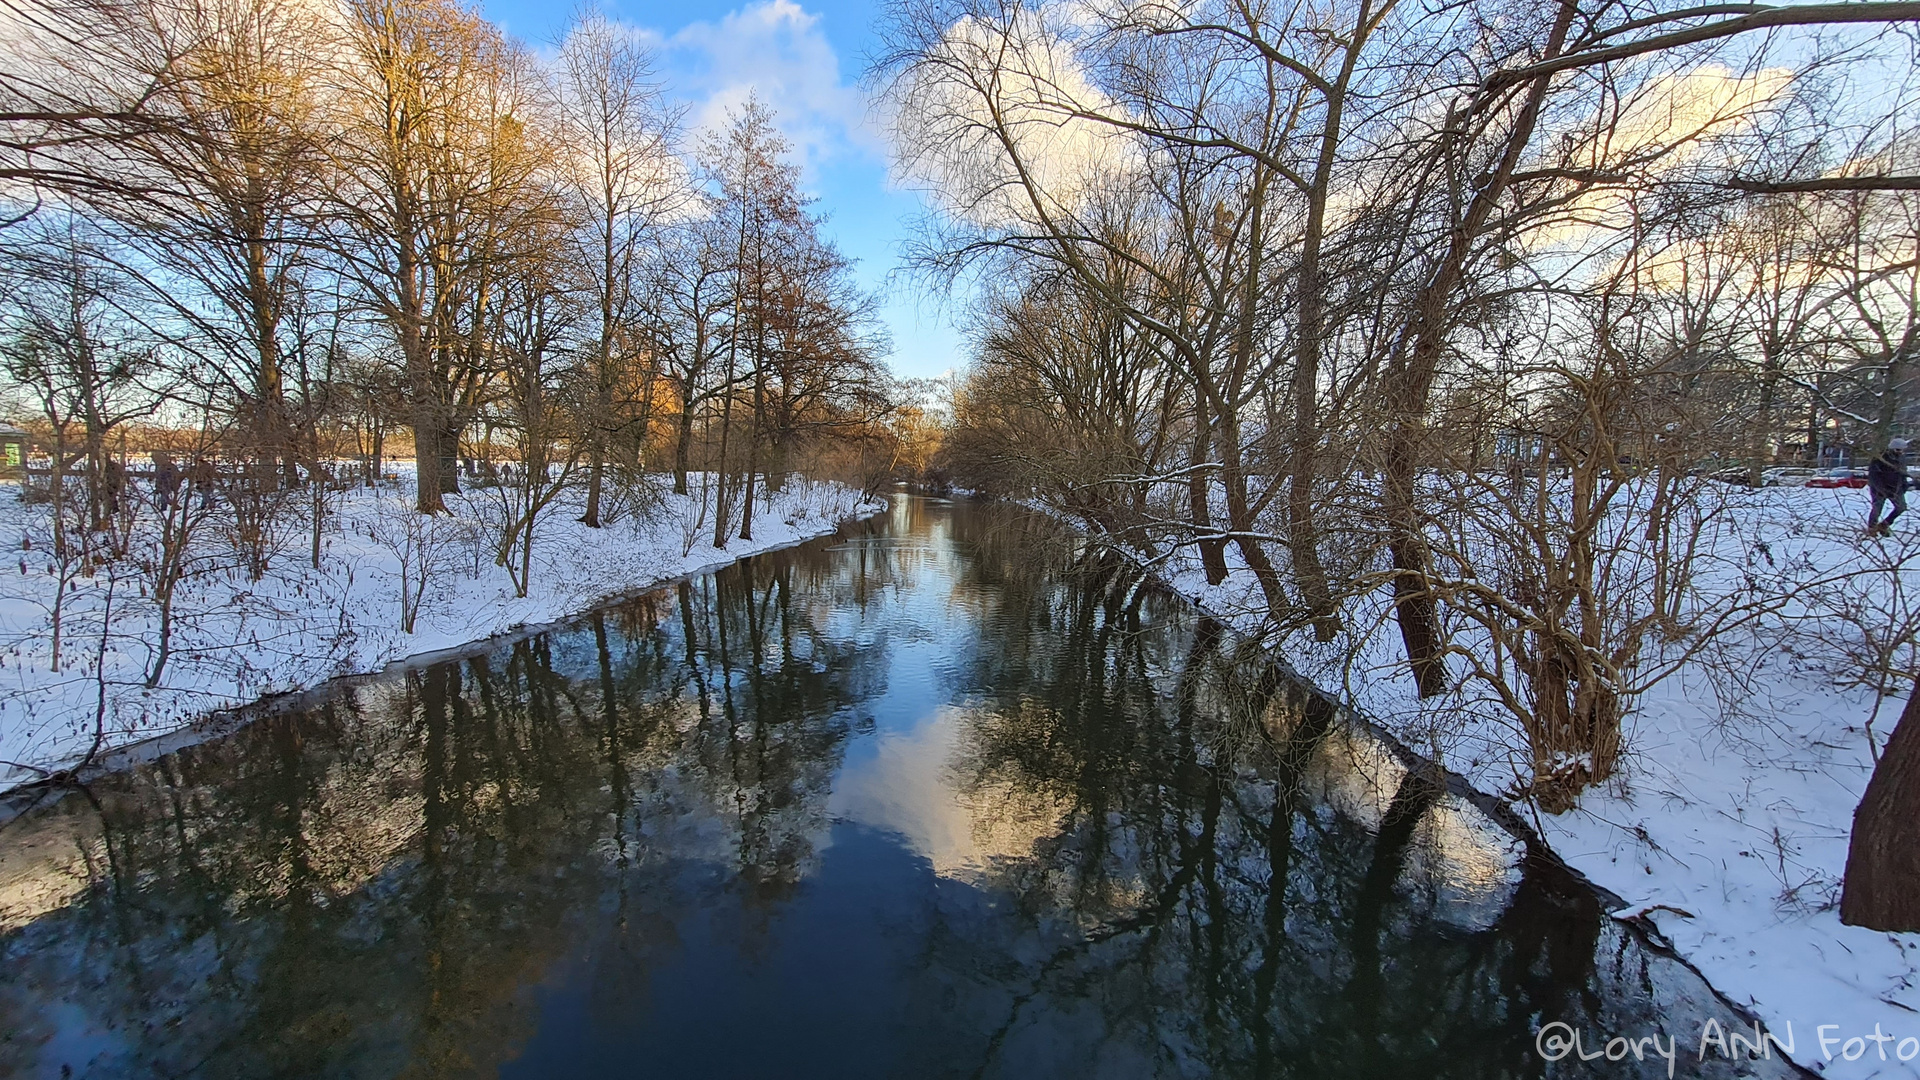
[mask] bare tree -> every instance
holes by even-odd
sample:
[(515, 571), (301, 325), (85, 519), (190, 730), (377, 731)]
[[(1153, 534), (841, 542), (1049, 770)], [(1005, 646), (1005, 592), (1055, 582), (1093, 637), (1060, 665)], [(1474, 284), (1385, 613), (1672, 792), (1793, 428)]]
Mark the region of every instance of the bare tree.
[[(737, 491), (741, 498), (739, 525), (742, 538), (750, 538), (756, 477), (760, 467), (769, 339), (769, 310), (776, 297), (772, 276), (776, 262), (791, 257), (799, 235), (812, 228), (798, 186), (798, 168), (785, 160), (790, 147), (773, 126), (773, 112), (755, 98), (731, 115), (728, 127), (706, 140), (700, 162), (713, 188), (712, 208), (730, 243), (731, 308), (721, 378), (720, 407), (713, 547), (725, 547), (733, 523), (731, 501)], [(734, 435), (736, 404), (743, 405), (741, 420), (747, 430), (743, 455)], [(751, 393), (748, 401), (736, 402), (740, 389)]]
[(718, 217), (701, 216), (660, 236), (648, 262), (642, 325), (645, 344), (676, 396), (673, 444), (673, 492), (686, 495), (699, 419), (713, 398), (730, 391), (732, 386), (714, 381), (728, 348), (727, 322), (734, 306), (729, 246)]
[(652, 57), (632, 32), (595, 13), (574, 24), (561, 47), (558, 62), (560, 146), (570, 155), (562, 171), (579, 223), (571, 235), (580, 274), (597, 316), (582, 349), (588, 395), (580, 410), (587, 455), (587, 491), (583, 521), (592, 528), (601, 525), (601, 502), (610, 453), (616, 450), (630, 467), (637, 469), (653, 407), (655, 357), (639, 332), (644, 263), (658, 233), (689, 201), (686, 175), (672, 152), (674, 114), (663, 102), (653, 76)]
[(432, 514), (445, 510), (442, 494), (457, 490), (457, 438), (489, 393), (489, 360), (484, 333), (503, 261), (556, 210), (554, 195), (535, 176), (553, 152), (530, 113), (539, 97), (529, 63), (491, 24), (450, 3), (409, 4), (364, 0), (349, 7), (349, 61), (342, 65), (337, 91), (343, 131), (329, 160), (336, 186), (328, 209), (343, 270), (356, 283), (358, 300), (378, 316), (394, 339), (414, 443), (418, 509)]
[(86, 532), (74, 539), (86, 553), (94, 551), (90, 534), (108, 529), (124, 507), (125, 465), (114, 457), (111, 439), (130, 421), (150, 415), (165, 395), (164, 371), (158, 361), (159, 344), (131, 309), (131, 285), (78, 219), (48, 219), (28, 234), (28, 242), (10, 251), (9, 302), (3, 310), (7, 374), (15, 384), (28, 389), (47, 422), (52, 439), (53, 460), (50, 479), (55, 500), (65, 498), (65, 480), (78, 462), (86, 488)]
[[(499, 346), (503, 387), (498, 400), (518, 442), (518, 468), (511, 480), (489, 489), (496, 506), (495, 563), (508, 569), (518, 596), (526, 596), (531, 584), (533, 549), (539, 517), (573, 483), (582, 448), (568, 437), (578, 431), (578, 418), (569, 408), (567, 379), (573, 374), (562, 346), (572, 312), (558, 277), (564, 269), (559, 259), (522, 261), (502, 284), (493, 335)], [(590, 370), (584, 393), (575, 395), (575, 407), (590, 411), (598, 406), (598, 386)]]

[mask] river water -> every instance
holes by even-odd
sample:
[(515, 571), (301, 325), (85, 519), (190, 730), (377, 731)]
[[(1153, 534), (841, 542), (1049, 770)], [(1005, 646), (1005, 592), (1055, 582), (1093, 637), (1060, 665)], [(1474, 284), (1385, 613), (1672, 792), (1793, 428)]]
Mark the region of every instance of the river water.
[[(1694, 973), (1606, 917), (1593, 894), (1489, 818), (1285, 680), (1194, 611), (1019, 510), (902, 497), (881, 517), (484, 652), (366, 681), (38, 803), (0, 827), (0, 1076), (169, 1077), (1445, 1077), (1668, 1076), (1655, 1048), (1678, 1041), (1675, 1076), (1787, 1075), (1778, 1057), (1739, 1065), (1694, 1052), (1703, 1022), (1736, 1022)], [(1535, 1032), (1556, 1021), (1582, 1033), (1584, 1054), (1633, 1037), (1644, 1059), (1544, 1062)]]

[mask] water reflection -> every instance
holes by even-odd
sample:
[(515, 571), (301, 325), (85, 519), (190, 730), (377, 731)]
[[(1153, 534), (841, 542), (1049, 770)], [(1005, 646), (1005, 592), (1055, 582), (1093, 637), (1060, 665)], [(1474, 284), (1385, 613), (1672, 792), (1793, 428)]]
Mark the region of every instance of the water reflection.
[(271, 717), (24, 815), (0, 831), (0, 1074), (96, 1076), (1497, 1077), (1542, 1075), (1532, 1032), (1554, 1018), (1596, 1031), (1692, 1031), (1715, 1004), (1699, 980), (1603, 919), (1593, 899), (1462, 800), (1260, 664), (1214, 626), (1025, 513), (901, 499), (890, 516), (835, 540), (757, 559), (500, 650), (355, 688), (314, 710)]

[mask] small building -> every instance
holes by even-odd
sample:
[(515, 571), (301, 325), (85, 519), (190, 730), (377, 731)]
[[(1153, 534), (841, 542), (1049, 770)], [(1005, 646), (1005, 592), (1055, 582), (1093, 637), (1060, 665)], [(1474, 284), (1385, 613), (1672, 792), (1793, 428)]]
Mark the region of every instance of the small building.
[(28, 432), (14, 426), (0, 423), (0, 478), (18, 479), (24, 476), (29, 442)]

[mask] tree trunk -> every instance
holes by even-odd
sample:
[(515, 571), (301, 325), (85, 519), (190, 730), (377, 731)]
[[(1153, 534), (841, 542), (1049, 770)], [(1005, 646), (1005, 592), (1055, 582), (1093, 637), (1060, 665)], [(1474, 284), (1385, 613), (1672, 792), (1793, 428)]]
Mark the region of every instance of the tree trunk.
[(725, 466), (726, 443), (727, 439), (726, 425), (723, 420), (720, 457), (721, 464), (716, 473), (715, 494), (715, 517), (713, 537), (713, 548), (725, 548), (731, 523), (729, 515), (729, 481), (732, 475)]
[(53, 430), (53, 449), (49, 494), (50, 498), (53, 547), (52, 555), (60, 572), (56, 578), (55, 594), (51, 612), (51, 657), (50, 670), (57, 673), (61, 670), (61, 656), (64, 602), (69, 578), (67, 571), (72, 564), (72, 554), (69, 550), (64, 517), (67, 511), (65, 478), (68, 464), (63, 427), (56, 425)]
[(674, 494), (688, 495), (687, 476), (689, 470), (690, 448), (693, 432), (693, 407), (690, 390), (683, 394), (683, 405), (679, 416), (674, 461)]
[(1777, 347), (1770, 342), (1764, 349), (1758, 401), (1755, 419), (1749, 435), (1748, 461), (1749, 483), (1753, 488), (1761, 486), (1763, 474), (1769, 463), (1767, 445), (1772, 432), (1773, 412), (1780, 370)]
[(448, 423), (439, 434), (439, 490), (442, 495), (459, 493), (459, 463), (458, 459), (460, 432), (463, 425)]
[[(733, 396), (731, 392), (723, 399), (717, 459), (717, 475), (713, 547), (723, 549), (726, 545), (730, 524), (728, 494), (728, 480), (731, 474), (728, 459)], [(733, 362), (730, 357), (726, 374), (727, 385), (731, 388), (734, 372)]]
[(1307, 215), (1296, 278), (1297, 344), (1293, 388), (1295, 411), (1287, 502), (1289, 543), (1296, 587), (1314, 622), (1316, 641), (1330, 643), (1341, 629), (1336, 606), (1318, 550), (1319, 538), (1313, 504), (1313, 488), (1317, 472), (1319, 376), (1326, 323), (1326, 305), (1321, 272), (1321, 254), (1325, 239), (1325, 219), (1341, 134), (1345, 99), (1371, 20), (1371, 0), (1361, 0), (1339, 77), (1327, 92), (1327, 117), (1309, 193)]
[(440, 475), (442, 462), (440, 449), (439, 424), (437, 419), (417, 420), (414, 426), (416, 477), (416, 509), (423, 513), (438, 513), (446, 511), (446, 507), (442, 498), (442, 479)]
[(1384, 470), (1386, 514), (1390, 532), (1390, 552), (1392, 557), (1394, 610), (1406, 654), (1421, 697), (1430, 697), (1445, 691), (1446, 670), (1442, 653), (1440, 626), (1433, 594), (1428, 586), (1430, 557), (1414, 500), (1415, 452), (1408, 438), (1396, 438), (1390, 446)]
[(321, 569), (322, 543), (322, 531), (325, 514), (326, 483), (317, 477), (311, 487), (312, 498), (311, 515), (310, 552), (312, 569)]
[(1910, 323), (1901, 341), (1889, 354), (1885, 381), (1880, 398), (1875, 427), (1874, 449), (1876, 453), (1883, 452), (1894, 433), (1894, 427), (1909, 376), (1908, 369), (1916, 353), (1920, 353), (1920, 322)]
[(763, 432), (762, 418), (764, 411), (763, 377), (761, 373), (762, 360), (760, 350), (756, 347), (755, 358), (754, 412), (749, 436), (741, 527), (738, 535), (741, 540), (752, 540), (753, 502), (755, 495), (755, 479), (760, 460)]
[(752, 540), (753, 506), (755, 495), (755, 481), (756, 473), (750, 456), (745, 478), (741, 525), (738, 535), (741, 540)]
[(172, 588), (168, 588), (158, 599), (158, 632), (154, 657), (144, 682), (146, 689), (158, 688), (170, 657)]
[(1920, 815), (1920, 689), (1911, 696), (1879, 760), (1854, 817), (1840, 909), (1842, 923), (1886, 931), (1920, 931), (1920, 845), (1913, 824)]
[(1284, 625), (1289, 607), (1278, 573), (1257, 535), (1256, 524), (1249, 502), (1239, 449), (1239, 432), (1237, 422), (1229, 420), (1216, 428), (1216, 444), (1223, 466), (1222, 475), (1226, 493), (1228, 524), (1237, 549), (1259, 584), (1271, 618), (1277, 624)]
[[(1416, 477), (1425, 442), (1428, 399), (1442, 353), (1453, 295), (1466, 278), (1467, 262), (1521, 159), (1536, 127), (1551, 75), (1535, 77), (1525, 95), (1494, 173), (1478, 190), (1450, 235), (1446, 253), (1413, 304), (1406, 337), (1389, 366), (1389, 383), (1394, 389), (1386, 435), (1384, 499), (1394, 565), (1394, 606), (1411, 668), (1423, 697), (1441, 693), (1446, 683), (1441, 628), (1430, 584), (1430, 555), (1416, 507)], [(1575, 0), (1563, 0), (1541, 55), (1547, 60), (1560, 55), (1577, 11)]]
[[(1213, 418), (1212, 432), (1221, 468), (1229, 530), (1246, 566), (1255, 574), (1273, 624), (1285, 626), (1290, 608), (1277, 571), (1260, 542), (1243, 467), (1238, 414), (1245, 375), (1252, 365), (1254, 353), (1254, 312), (1260, 278), (1265, 193), (1269, 174), (1262, 168), (1257, 170), (1250, 194), (1252, 243), (1234, 327), (1230, 370), (1224, 382), (1224, 393), (1209, 400)], [(1208, 372), (1197, 371), (1199, 393), (1210, 394)]]
[(792, 434), (782, 434), (769, 441), (765, 449), (762, 473), (762, 486), (767, 493), (774, 493), (783, 490), (790, 471), (789, 463), (792, 459), (792, 444), (794, 440)]
[(591, 440), (587, 496), (585, 510), (580, 520), (590, 528), (599, 528), (601, 524), (599, 510), (603, 486), (604, 460), (604, 440), (597, 432)]
[(87, 423), (85, 434), (85, 447), (87, 459), (88, 511), (89, 530), (97, 533), (107, 528), (114, 511), (106, 465), (108, 456), (104, 443), (104, 435), (95, 424)]
[(284, 466), (291, 471), (294, 463), (285, 422), (287, 417), (282, 374), (278, 354), (278, 309), (269, 261), (269, 240), (258, 233), (245, 238), (247, 272), (246, 302), (251, 312), (257, 363), (254, 388), (253, 441), (255, 454), (271, 462), (284, 457)]
[(1229, 576), (1225, 558), (1225, 539), (1206, 537), (1214, 530), (1211, 522), (1210, 499), (1211, 482), (1207, 471), (1201, 468), (1206, 462), (1212, 432), (1202, 416), (1196, 416), (1196, 436), (1189, 460), (1189, 508), (1192, 526), (1201, 536), (1198, 546), (1208, 585), (1218, 586)]
[(1814, 382), (1813, 393), (1809, 395), (1806, 431), (1808, 451), (1811, 467), (1818, 468), (1822, 465), (1822, 457), (1821, 432), (1819, 426), (1819, 414), (1822, 391), (1821, 373), (1815, 372), (1813, 376)]
[[(530, 586), (531, 564), (531, 551), (535, 522), (539, 507), (535, 499), (534, 491), (530, 486), (528, 507), (524, 525), (520, 537), (520, 573), (517, 585), (517, 597), (526, 598)], [(542, 466), (543, 472), (545, 468), (544, 462)]]

